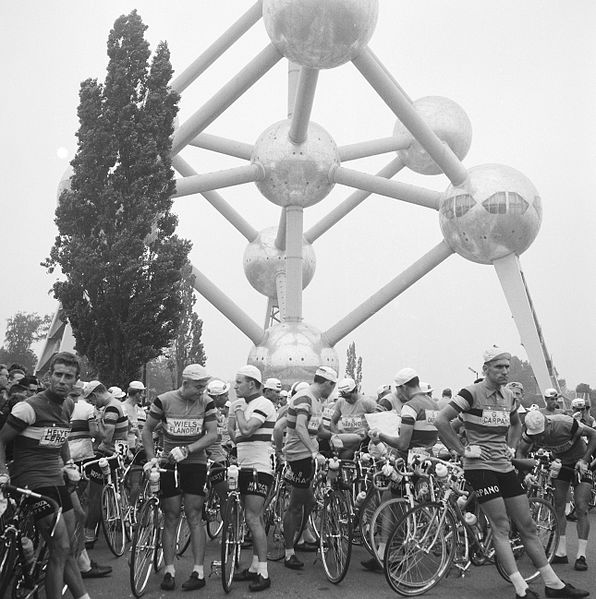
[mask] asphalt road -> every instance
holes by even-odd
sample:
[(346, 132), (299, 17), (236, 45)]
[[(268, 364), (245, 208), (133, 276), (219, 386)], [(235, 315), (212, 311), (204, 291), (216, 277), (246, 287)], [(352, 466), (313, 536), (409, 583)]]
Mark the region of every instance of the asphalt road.
[[(314, 553), (302, 553), (297, 555), (306, 563), (303, 571), (294, 571), (285, 568), (282, 562), (269, 562), (269, 571), (273, 585), (261, 594), (248, 592), (248, 582), (235, 583), (228, 597), (237, 599), (260, 596), (270, 599), (312, 599), (324, 596), (330, 599), (359, 599), (373, 596), (377, 599), (393, 598), (397, 596), (387, 584), (383, 575), (366, 571), (360, 565), (360, 561), (369, 557), (362, 547), (354, 547), (350, 568), (344, 580), (338, 585), (331, 584), (326, 578), (321, 564)], [(493, 564), (477, 567), (472, 566), (465, 578), (448, 577), (425, 595), (430, 599), (466, 599), (515, 597), (513, 587), (502, 579)], [(188, 576), (192, 568), (190, 550), (176, 562), (176, 590), (169, 592), (162, 591), (159, 586), (163, 572), (152, 575), (147, 591), (144, 596), (148, 599), (189, 597), (218, 598), (226, 597), (219, 576), (213, 575), (209, 577), (209, 566), (213, 560), (219, 560), (219, 544), (217, 540), (208, 542), (206, 561), (207, 586), (198, 591), (184, 592), (179, 588)], [(113, 568), (112, 576), (101, 579), (87, 579), (86, 584), (92, 599), (118, 599), (133, 596), (130, 590), (127, 554), (120, 558), (115, 558), (108, 550), (101, 535), (95, 549), (90, 552), (92, 558), (102, 564), (110, 564)], [(575, 525), (569, 523), (567, 533), (569, 565), (556, 565), (555, 569), (560, 577), (578, 587), (596, 590), (596, 542), (594, 538), (596, 526), (596, 512), (590, 515), (593, 533), (588, 546), (588, 561), (590, 568), (585, 572), (574, 572), (573, 565), (577, 544)], [(544, 590), (540, 582), (536, 581), (530, 586), (544, 598)], [(251, 551), (247, 550), (242, 553), (249, 560)]]

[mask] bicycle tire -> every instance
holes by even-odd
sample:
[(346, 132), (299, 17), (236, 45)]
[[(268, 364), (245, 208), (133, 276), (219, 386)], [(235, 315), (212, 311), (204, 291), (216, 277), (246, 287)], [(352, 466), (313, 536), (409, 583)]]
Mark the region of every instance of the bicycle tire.
[(229, 593), (232, 585), (234, 572), (238, 564), (241, 550), (242, 518), (241, 506), (237, 497), (234, 494), (227, 499), (224, 515), (221, 544), (221, 563), (222, 585), (225, 592)]
[(134, 532), (131, 550), (130, 569), (130, 574), (129, 578), (130, 582), (131, 590), (135, 597), (140, 597), (144, 594), (153, 567), (154, 557), (157, 547), (157, 538), (159, 522), (157, 499), (151, 499), (144, 503), (139, 513), (137, 525)]
[(115, 488), (111, 485), (103, 485), (101, 496), (101, 523), (105, 539), (110, 550), (115, 556), (119, 557), (124, 554), (125, 546), (125, 535), (124, 524), (120, 510), (120, 505)]
[(358, 525), (363, 546), (371, 555), (375, 555), (370, 540), (370, 527), (373, 514), (382, 502), (382, 496), (381, 491), (372, 486), (367, 493), (367, 495), (359, 509), (358, 521)]
[[(383, 565), (386, 580), (393, 590), (403, 596), (415, 596), (423, 594), (438, 584), (449, 570), (455, 554), (456, 536), (456, 524), (454, 515), (439, 502), (415, 505), (400, 518), (389, 537), (385, 551)], [(444, 512), (445, 517), (441, 525), (441, 519)]]
[(176, 556), (181, 557), (185, 552), (189, 546), (191, 541), (191, 533), (187, 518), (184, 512), (180, 514), (176, 530)]
[(370, 520), (367, 543), (370, 547), (370, 554), (377, 558), (378, 563), (382, 565), (384, 551), (381, 551), (381, 543), (386, 543), (393, 528), (404, 514), (413, 507), (407, 499), (403, 497), (393, 497), (385, 501), (382, 501), (373, 514)]
[(16, 542), (16, 538), (12, 537), (7, 546), (4, 542), (0, 542), (0, 597), (6, 597), (8, 589), (14, 584), (14, 578), (17, 560), (17, 552), (14, 543)]
[[(538, 537), (542, 544), (547, 560), (551, 562), (557, 548), (560, 535), (557, 516), (554, 508), (550, 502), (538, 497), (528, 499), (530, 513), (536, 525)], [(528, 583), (535, 580), (540, 574), (531, 561), (525, 550), (519, 535), (512, 524), (510, 535), (510, 541), (519, 572)], [(495, 564), (499, 573), (506, 581), (510, 582), (510, 578), (497, 556)]]
[(204, 518), (207, 523), (207, 533), (210, 539), (214, 539), (217, 538), (221, 531), (223, 526), (223, 521), (221, 511), (220, 498), (214, 487), (210, 487), (209, 492), (204, 505)]
[(283, 518), (284, 514), (283, 509), (283, 499), (278, 489), (271, 501), (267, 505), (264, 518), (265, 524), (265, 530), (267, 537), (267, 559), (273, 561), (278, 561), (285, 557), (285, 543), (283, 531)]
[(352, 513), (350, 499), (345, 491), (333, 490), (326, 494), (321, 522), (320, 541), (320, 549), (324, 571), (328, 580), (334, 584), (341, 582), (347, 573), (351, 557), (353, 528), (352, 527)]
[(320, 476), (313, 486), (314, 503), (309, 516), (308, 521), (313, 532), (317, 542), (319, 542), (320, 536), (321, 518), (324, 505), (326, 482), (324, 476)]
[(163, 564), (164, 560), (163, 555), (163, 538), (164, 518), (163, 513), (160, 509), (158, 512), (158, 522), (156, 542), (156, 550), (154, 554), (153, 565), (154, 572), (158, 572)]
[(126, 541), (131, 543), (134, 531), (134, 525), (133, 508), (130, 504), (129, 490), (126, 488), (125, 484), (120, 484), (120, 512), (123, 523)]

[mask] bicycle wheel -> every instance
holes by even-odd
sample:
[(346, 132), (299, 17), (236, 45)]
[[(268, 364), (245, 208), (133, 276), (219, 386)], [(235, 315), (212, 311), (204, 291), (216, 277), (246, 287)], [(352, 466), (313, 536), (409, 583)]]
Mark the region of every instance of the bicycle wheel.
[(424, 593), (436, 585), (448, 571), (454, 556), (456, 539), (456, 525), (454, 516), (440, 503), (427, 503), (416, 506), (405, 513), (397, 523), (388, 539), (383, 562), (386, 580), (394, 591), (404, 596), (416, 596)]
[(372, 555), (375, 556), (381, 565), (384, 554), (384, 549), (390, 534), (394, 527), (407, 511), (412, 507), (408, 500), (402, 497), (392, 497), (386, 501), (382, 501), (376, 509), (370, 519), (368, 530), (367, 544)]
[(15, 537), (11, 536), (5, 540), (3, 539), (0, 540), (0, 597), (4, 597), (8, 596), (7, 590), (11, 587), (14, 579), (17, 560), (17, 552), (14, 543), (16, 542)]
[(119, 557), (123, 555), (125, 547), (125, 535), (124, 524), (120, 510), (120, 505), (115, 488), (111, 485), (104, 485), (101, 496), (101, 521), (102, 527), (106, 541), (110, 550), (115, 556)]
[(150, 576), (157, 547), (157, 538), (159, 527), (159, 509), (157, 500), (153, 499), (145, 502), (138, 516), (138, 522), (133, 537), (131, 550), (130, 569), (130, 583), (131, 589), (135, 597), (141, 597), (145, 591)]
[(315, 482), (313, 488), (314, 500), (314, 504), (310, 513), (308, 521), (318, 543), (320, 536), (320, 529), (325, 497), (326, 481), (321, 475)]
[(370, 530), (372, 518), (382, 501), (382, 493), (377, 489), (372, 486), (369, 490), (365, 499), (360, 507), (358, 521), (358, 525), (363, 545), (372, 556), (375, 553), (372, 547), (370, 539)]
[(273, 561), (280, 561), (285, 555), (285, 544), (283, 531), (284, 501), (279, 489), (267, 506), (264, 516), (265, 525), (265, 529), (267, 536), (267, 559)]
[(191, 534), (189, 525), (185, 514), (183, 510), (180, 516), (177, 527), (176, 532), (176, 556), (181, 557), (185, 552), (190, 544), (191, 540)]
[(226, 593), (230, 591), (233, 579), (234, 572), (238, 564), (241, 550), (242, 536), (243, 517), (240, 503), (236, 495), (232, 495), (227, 501), (224, 514), (221, 544), (221, 561), (222, 583), (223, 588)]
[(326, 494), (321, 521), (320, 540), (320, 548), (323, 566), (328, 580), (336, 585), (345, 577), (350, 562), (352, 546), (352, 515), (350, 499), (345, 492), (335, 490)]
[(209, 492), (204, 504), (204, 518), (207, 524), (207, 533), (210, 539), (215, 539), (221, 531), (223, 524), (221, 513), (220, 500), (219, 496), (214, 488), (210, 486)]
[[(553, 506), (547, 501), (537, 497), (529, 499), (530, 514), (536, 525), (537, 535), (544, 549), (547, 560), (551, 561), (558, 545), (559, 537), (558, 519)], [(512, 522), (510, 534), (510, 540), (511, 546), (518, 570), (525, 580), (529, 582), (539, 577), (539, 572), (533, 564), (525, 549), (520, 534)], [(510, 582), (510, 577), (497, 557), (496, 565), (500, 575), (506, 580)]]
[(155, 572), (158, 572), (163, 564), (163, 545), (162, 541), (163, 537), (164, 519), (163, 513), (159, 509), (157, 522), (158, 522), (157, 528), (156, 541), (156, 550), (154, 554), (153, 561), (153, 568)]
[(133, 508), (130, 504), (129, 491), (123, 483), (119, 488), (120, 498), (120, 512), (123, 524), (126, 540), (128, 542), (132, 541), (134, 530), (134, 521)]

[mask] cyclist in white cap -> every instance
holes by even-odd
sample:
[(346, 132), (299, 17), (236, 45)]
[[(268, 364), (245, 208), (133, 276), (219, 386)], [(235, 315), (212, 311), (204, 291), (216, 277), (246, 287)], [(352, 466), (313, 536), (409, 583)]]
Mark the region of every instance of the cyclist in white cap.
[(282, 384), (280, 380), (272, 377), (272, 378), (267, 378), (263, 386), (263, 396), (270, 400), (277, 408), (280, 402), (280, 393), (282, 389)]
[(238, 485), (245, 509), (245, 518), (253, 539), (253, 555), (251, 565), (247, 568), (236, 572), (233, 579), (241, 581), (250, 581), (249, 590), (254, 592), (265, 590), (271, 586), (267, 563), (267, 539), (263, 523), (264, 503), (273, 482), (273, 473), (271, 461), (271, 450), (272, 434), (276, 418), (276, 412), (274, 404), (262, 395), (262, 375), (259, 369), (251, 365), (246, 365), (239, 369), (235, 378), (235, 391), (238, 399), (231, 404), (228, 425), (231, 437), (237, 446), (239, 472)]
[(546, 406), (545, 408), (541, 408), (540, 411), (544, 414), (548, 416), (556, 414), (564, 414), (565, 412), (563, 408), (561, 407), (562, 397), (557, 390), (553, 388), (549, 388), (544, 391), (544, 398)]

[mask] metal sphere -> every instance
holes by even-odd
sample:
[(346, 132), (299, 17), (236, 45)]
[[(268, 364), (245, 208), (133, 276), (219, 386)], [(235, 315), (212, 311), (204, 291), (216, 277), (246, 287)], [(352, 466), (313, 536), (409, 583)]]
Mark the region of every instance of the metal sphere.
[[(275, 245), (278, 227), (271, 227), (261, 231), (256, 239), (247, 245), (243, 259), (244, 272), (252, 287), (262, 294), (270, 298), (277, 297), (276, 280), (277, 274), (285, 272), (285, 262), (286, 254), (284, 250), (279, 250)], [(316, 258), (312, 245), (303, 239), (302, 284), (303, 289), (311, 282), (316, 268)]]
[[(448, 144), (461, 161), (467, 154), (471, 144), (472, 136), (472, 128), (470, 120), (464, 110), (455, 102), (447, 98), (439, 96), (429, 96), (418, 99), (414, 103), (415, 109), (423, 119), (443, 142)], [(408, 149), (398, 151), (398, 154), (409, 168), (418, 173), (428, 175), (435, 175), (443, 172), (406, 128), (399, 119), (394, 126), (394, 136), (400, 137), (404, 136), (412, 138), (412, 142)]]
[(74, 173), (72, 166), (69, 166), (65, 171), (62, 176), (58, 184), (57, 189), (57, 203), (59, 204), (61, 193), (66, 190), (70, 190), (71, 186), (71, 179)]
[(253, 163), (259, 163), (265, 170), (265, 177), (256, 184), (261, 193), (274, 204), (281, 206), (295, 205), (305, 207), (312, 206), (325, 198), (334, 186), (329, 177), (329, 171), (340, 163), (337, 147), (333, 139), (321, 126), (314, 122), (309, 123), (306, 141), (301, 144), (293, 144), (288, 137), (291, 121), (285, 120), (274, 124), (265, 130), (256, 141), (251, 159)]
[(281, 380), (283, 384), (291, 384), (296, 381), (312, 381), (316, 368), (321, 365), (330, 366), (337, 371), (339, 362), (336, 352), (316, 328), (304, 322), (284, 322), (275, 325), (266, 330), (262, 341), (249, 352), (248, 363), (258, 367), (263, 373), (265, 377), (275, 377)]
[(490, 264), (495, 260), (512, 253), (519, 255), (525, 251), (535, 239), (540, 227), (542, 218), (542, 205), (537, 190), (528, 178), (520, 172), (510, 167), (496, 164), (488, 164), (475, 167), (469, 170), (469, 176), (465, 183), (458, 187), (450, 186), (446, 191), (439, 210), (440, 226), (445, 240), (453, 250), (468, 260), (483, 264)]
[(327, 69), (341, 65), (355, 58), (368, 43), (375, 29), (378, 13), (378, 0), (263, 0), (263, 19), (267, 33), (278, 51), (291, 61), (303, 66), (319, 69)]

